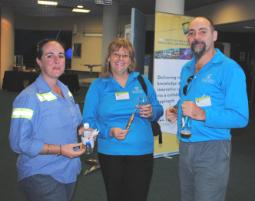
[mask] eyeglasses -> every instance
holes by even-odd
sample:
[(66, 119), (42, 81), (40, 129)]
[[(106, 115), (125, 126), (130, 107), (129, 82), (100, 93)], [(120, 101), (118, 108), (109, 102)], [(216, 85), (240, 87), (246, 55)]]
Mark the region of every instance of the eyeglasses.
[(189, 76), (186, 82), (186, 84), (183, 88), (183, 93), (186, 97), (188, 91), (188, 87), (190, 83), (194, 77), (194, 75), (190, 75), (192, 76)]
[(121, 59), (119, 58), (126, 59), (130, 57), (128, 54), (120, 54), (115, 52), (112, 54), (115, 59)]

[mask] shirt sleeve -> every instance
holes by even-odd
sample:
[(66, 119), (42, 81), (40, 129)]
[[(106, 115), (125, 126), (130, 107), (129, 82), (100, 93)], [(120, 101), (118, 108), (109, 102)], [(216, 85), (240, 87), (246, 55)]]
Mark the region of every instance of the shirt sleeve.
[(84, 124), (85, 122), (89, 123), (90, 127), (94, 129), (98, 129), (100, 137), (104, 138), (108, 138), (112, 136), (109, 135), (110, 129), (110, 127), (105, 123), (101, 121), (100, 123), (99, 120), (98, 107), (100, 103), (100, 90), (103, 90), (102, 84), (101, 84), (99, 79), (97, 80), (95, 80), (90, 86), (87, 92), (84, 103), (83, 112), (83, 120)]
[(227, 76), (224, 76), (224, 80), (222, 82), (223, 86), (223, 90), (225, 90), (225, 100), (224, 107), (220, 108), (216, 108), (212, 107), (208, 108), (205, 108), (206, 119), (205, 123), (207, 127), (222, 128), (238, 128), (246, 126), (248, 122), (248, 118), (249, 114), (248, 109), (248, 101), (246, 89), (246, 79), (244, 73), (241, 68), (237, 67), (238, 66), (233, 66), (232, 71), (227, 73)]
[(154, 121), (158, 121), (159, 119), (163, 114), (163, 108), (161, 104), (159, 102), (157, 98), (156, 92), (155, 91), (152, 85), (148, 79), (144, 78), (145, 82), (147, 86), (148, 95), (150, 102), (152, 106), (152, 115), (151, 120)]
[(38, 155), (42, 149), (44, 144), (44, 143), (35, 137), (35, 123), (36, 115), (38, 115), (38, 113), (35, 106), (35, 102), (32, 97), (34, 96), (30, 95), (26, 94), (27, 95), (22, 95), (17, 97), (13, 103), (13, 107), (11, 119), (11, 123), (9, 137), (10, 145), (13, 151), (20, 154), (24, 154), (29, 156), (30, 157), (34, 157)]

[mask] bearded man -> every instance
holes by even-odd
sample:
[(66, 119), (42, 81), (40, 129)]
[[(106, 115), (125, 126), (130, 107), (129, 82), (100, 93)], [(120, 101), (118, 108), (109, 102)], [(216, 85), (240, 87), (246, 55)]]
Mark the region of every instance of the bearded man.
[[(245, 75), (241, 67), (234, 61), (226, 56), (219, 50), (213, 46), (217, 38), (217, 33), (211, 20), (204, 17), (197, 17), (191, 21), (187, 35), (187, 39), (193, 53), (193, 59), (184, 66), (181, 73), (180, 90), (180, 99), (178, 103), (178, 109), (167, 109), (166, 114), (167, 120), (174, 122), (177, 118), (178, 132), (180, 143), (179, 173), (181, 188), (181, 201), (224, 201), (229, 177), (231, 148), (231, 128), (238, 128), (246, 126), (248, 122), (248, 103), (246, 89), (246, 80)], [(187, 119), (189, 130), (182, 133), (184, 127), (186, 127)]]

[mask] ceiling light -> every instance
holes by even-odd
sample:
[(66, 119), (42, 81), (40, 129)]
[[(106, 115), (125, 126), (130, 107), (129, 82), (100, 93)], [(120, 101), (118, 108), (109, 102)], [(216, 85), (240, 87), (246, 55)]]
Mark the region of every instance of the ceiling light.
[(255, 26), (245, 26), (242, 28), (249, 29), (255, 29)]
[(54, 1), (50, 1), (38, 0), (37, 3), (42, 5), (46, 5), (57, 6), (58, 4), (58, 2)]
[(112, 5), (112, 0), (95, 0), (95, 4), (104, 5)]
[(73, 12), (85, 13), (89, 13), (91, 11), (87, 9), (73, 8), (72, 11)]
[(102, 34), (100, 33), (85, 33), (83, 34), (87, 37), (102, 37)]
[(82, 5), (77, 5), (77, 8), (81, 8), (80, 9), (85, 7)]

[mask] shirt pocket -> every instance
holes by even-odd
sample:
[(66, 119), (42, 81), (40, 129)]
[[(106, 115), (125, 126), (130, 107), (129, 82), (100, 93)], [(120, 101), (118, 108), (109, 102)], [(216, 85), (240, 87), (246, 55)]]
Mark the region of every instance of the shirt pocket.
[(40, 114), (40, 120), (41, 128), (44, 129), (48, 128), (49, 129), (59, 129), (68, 124), (66, 117), (69, 115), (70, 115), (67, 108), (63, 105), (59, 103), (56, 101), (51, 101), (53, 102), (48, 102), (43, 104), (40, 109), (41, 109)]

